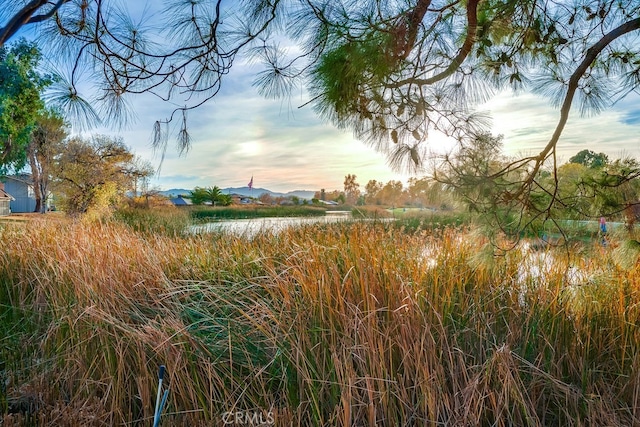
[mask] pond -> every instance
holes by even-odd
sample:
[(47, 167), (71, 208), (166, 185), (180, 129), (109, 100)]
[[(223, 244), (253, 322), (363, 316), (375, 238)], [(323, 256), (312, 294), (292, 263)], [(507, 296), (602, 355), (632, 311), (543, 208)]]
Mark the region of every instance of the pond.
[(323, 223), (332, 223), (350, 221), (354, 220), (349, 212), (328, 212), (323, 216), (299, 217), (275, 217), (244, 219), (228, 220), (224, 220), (195, 225), (190, 228), (193, 233), (222, 232), (228, 232), (239, 235), (252, 236), (262, 231), (271, 231), (278, 232), (287, 228), (310, 224)]

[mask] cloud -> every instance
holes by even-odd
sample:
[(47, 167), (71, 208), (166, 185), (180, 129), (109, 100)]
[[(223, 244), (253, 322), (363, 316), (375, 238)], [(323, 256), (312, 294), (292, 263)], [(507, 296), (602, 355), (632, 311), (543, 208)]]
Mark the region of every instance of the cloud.
[[(405, 181), (407, 177), (395, 173), (387, 166), (385, 157), (353, 138), (351, 134), (322, 121), (310, 107), (298, 108), (302, 100), (285, 101), (263, 99), (250, 84), (251, 72), (249, 68), (238, 67), (226, 80), (220, 93), (198, 109), (188, 112), (187, 117), (192, 143), (191, 150), (180, 156), (173, 138), (169, 140), (160, 175), (151, 184), (161, 188), (192, 188), (196, 186), (244, 186), (253, 174), (254, 185), (280, 191), (299, 189), (317, 190), (342, 188), (345, 174), (355, 174), (363, 187), (370, 178), (385, 182), (393, 179)], [(155, 120), (168, 118), (176, 106), (161, 102), (149, 94), (130, 98), (138, 117), (136, 124), (129, 129), (118, 132), (104, 128), (95, 132), (122, 136), (138, 155), (159, 165), (161, 156), (151, 148), (151, 133)], [(176, 125), (172, 124), (175, 135)]]
[[(408, 176), (394, 173), (388, 166), (384, 156), (356, 139), (351, 134), (322, 121), (309, 105), (298, 109), (307, 100), (301, 96), (290, 100), (270, 100), (263, 98), (251, 84), (256, 68), (240, 61), (223, 82), (222, 90), (210, 101), (187, 115), (192, 142), (191, 150), (183, 156), (178, 155), (174, 141), (170, 139), (160, 176), (152, 183), (161, 188), (208, 186), (244, 186), (253, 174), (255, 185), (276, 191), (332, 189), (342, 189), (345, 174), (355, 174), (363, 187), (370, 178), (385, 182), (391, 180), (407, 181)], [(591, 117), (581, 117), (574, 108), (557, 146), (560, 161), (565, 161), (583, 148), (603, 152), (614, 158), (629, 155), (640, 158), (640, 141), (638, 129), (640, 115), (637, 95), (624, 100), (602, 114)], [(492, 133), (504, 135), (505, 154), (512, 156), (533, 155), (539, 153), (549, 141), (558, 122), (560, 112), (546, 99), (526, 92), (518, 96), (505, 91), (480, 107), (492, 114)], [(162, 102), (148, 94), (131, 98), (138, 117), (137, 125), (120, 133), (128, 144), (143, 157), (159, 163), (159, 155), (150, 148), (150, 135), (155, 120), (168, 118), (177, 106)], [(448, 151), (453, 144), (440, 135), (430, 135), (430, 149), (436, 152)], [(115, 133), (106, 129), (101, 133)]]
[(622, 119), (623, 124), (634, 125), (640, 125), (640, 110), (636, 110), (626, 113)]
[[(341, 189), (345, 174), (355, 174), (362, 185), (372, 178), (381, 181), (406, 180), (407, 176), (396, 174), (388, 167), (384, 156), (356, 139), (350, 134), (322, 121), (309, 106), (297, 108), (307, 100), (303, 94), (290, 100), (268, 100), (261, 97), (251, 83), (257, 69), (249, 59), (237, 57), (230, 74), (224, 76), (222, 89), (212, 100), (187, 114), (192, 143), (191, 151), (179, 155), (174, 137), (181, 119), (176, 116), (170, 126), (172, 135), (164, 155), (161, 173), (152, 183), (161, 188), (208, 186), (217, 185), (221, 187), (246, 185), (252, 174), (255, 178), (255, 185), (278, 191), (297, 189)], [(573, 112), (558, 144), (559, 156), (566, 159), (585, 148), (604, 152), (615, 158), (625, 153), (640, 158), (638, 95), (633, 94), (598, 116), (585, 118)], [(516, 96), (509, 92), (503, 92), (481, 107), (493, 114), (493, 134), (503, 134), (506, 155), (537, 154), (547, 144), (558, 122), (559, 112), (547, 99), (526, 93)], [(138, 119), (127, 129), (118, 131), (110, 128), (95, 129), (95, 133), (118, 135), (140, 156), (158, 165), (162, 156), (150, 146), (154, 121), (167, 119), (188, 100), (188, 93), (168, 103), (150, 94), (126, 95)], [(156, 29), (171, 20), (156, 3), (157, 2), (121, 2), (132, 14)], [(438, 134), (429, 136), (431, 150), (441, 153), (451, 149), (452, 143)], [(223, 2), (225, 14), (237, 10), (235, 2)], [(291, 56), (301, 53), (296, 46), (285, 46)], [(230, 16), (224, 20), (231, 24), (235, 19)], [(481, 91), (484, 85), (480, 81), (476, 90)], [(25, 35), (35, 37), (30, 29)]]
[[(629, 155), (640, 158), (640, 133), (638, 128), (640, 112), (628, 112), (628, 107), (634, 101), (630, 98), (626, 103), (621, 104), (598, 115), (582, 118), (574, 107), (557, 146), (560, 161), (565, 161), (581, 149), (590, 149), (599, 152), (604, 152), (613, 158)], [(491, 111), (493, 118), (493, 133), (504, 135), (505, 152), (510, 155), (530, 155), (539, 153), (549, 141), (557, 125), (560, 116), (559, 110), (552, 107), (546, 99), (529, 93), (516, 96), (506, 91), (483, 106)]]

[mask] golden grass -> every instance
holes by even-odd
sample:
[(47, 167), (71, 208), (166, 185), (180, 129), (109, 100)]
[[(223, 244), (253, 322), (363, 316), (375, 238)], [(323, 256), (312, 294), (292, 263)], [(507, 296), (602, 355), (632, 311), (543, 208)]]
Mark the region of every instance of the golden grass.
[(163, 425), (221, 425), (224, 411), (272, 411), (278, 425), (322, 426), (383, 425), (632, 425), (640, 422), (640, 383), (638, 270), (620, 270), (605, 250), (597, 255), (556, 253), (552, 261), (516, 250), (486, 263), (477, 261), (486, 241), (461, 229), (448, 228), (434, 232), (406, 233), (387, 223), (308, 226), (276, 234), (262, 233), (252, 239), (217, 234), (183, 237), (136, 232), (118, 224), (32, 223), (28, 227), (7, 225), (0, 228), (0, 311), (2, 377), (7, 385), (0, 399), (4, 425), (151, 425), (159, 364), (167, 365), (170, 394)]

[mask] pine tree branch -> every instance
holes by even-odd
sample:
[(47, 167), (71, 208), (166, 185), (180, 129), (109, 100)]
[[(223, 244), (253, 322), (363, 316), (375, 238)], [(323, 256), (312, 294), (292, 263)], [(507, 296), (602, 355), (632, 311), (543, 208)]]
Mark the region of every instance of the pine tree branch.
[(25, 25), (26, 25), (43, 21), (52, 17), (63, 4), (68, 2), (71, 0), (60, 0), (46, 13), (34, 16), (32, 15), (50, 2), (46, 0), (33, 0), (27, 4), (10, 19), (6, 26), (0, 28), (0, 47), (3, 46), (12, 37)]
[(524, 184), (518, 192), (514, 195), (516, 198), (522, 195), (527, 187), (531, 185), (536, 175), (551, 152), (554, 150), (567, 122), (571, 108), (573, 99), (578, 88), (580, 80), (585, 73), (601, 52), (611, 43), (618, 38), (630, 32), (640, 29), (640, 17), (632, 20), (628, 21), (606, 34), (597, 42), (588, 49), (583, 60), (570, 77), (567, 90), (560, 112), (560, 119), (551, 138), (543, 150), (534, 158), (535, 162), (533, 168)]

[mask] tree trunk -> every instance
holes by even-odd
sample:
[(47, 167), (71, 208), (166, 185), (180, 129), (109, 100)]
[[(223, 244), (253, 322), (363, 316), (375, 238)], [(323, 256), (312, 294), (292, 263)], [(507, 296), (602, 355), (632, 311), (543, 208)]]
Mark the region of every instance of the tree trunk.
[(28, 156), (31, 169), (32, 182), (34, 191), (35, 199), (36, 202), (34, 212), (39, 213), (44, 213), (45, 209), (43, 201), (43, 196), (41, 188), (41, 174), (37, 162), (35, 154), (35, 150), (29, 148), (28, 152)]

